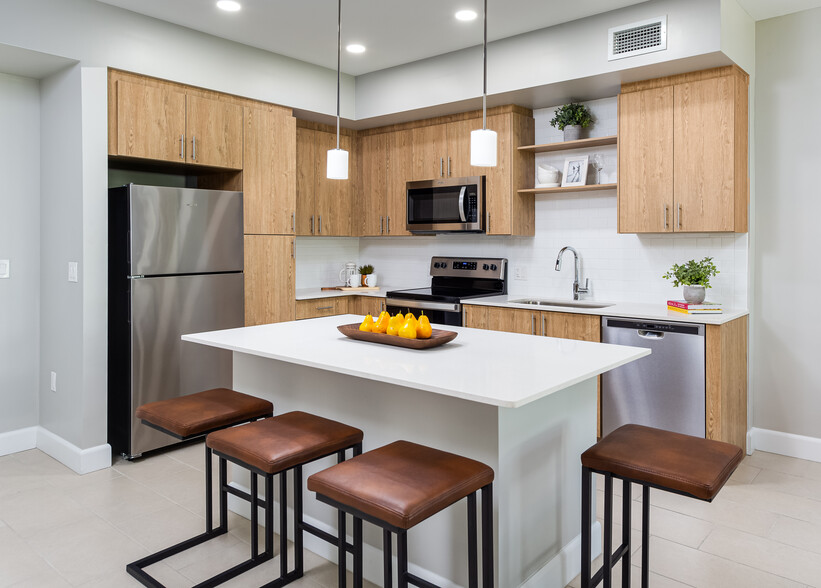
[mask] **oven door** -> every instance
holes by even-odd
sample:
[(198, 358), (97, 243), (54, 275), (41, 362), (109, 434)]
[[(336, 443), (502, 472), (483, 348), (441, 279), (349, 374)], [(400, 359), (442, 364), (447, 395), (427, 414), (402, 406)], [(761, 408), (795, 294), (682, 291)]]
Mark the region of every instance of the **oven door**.
[(421, 314), (425, 314), (431, 323), (452, 326), (462, 326), (462, 311), (461, 304), (457, 303), (451, 303), (393, 298), (386, 299), (386, 309), (392, 316), (398, 313), (405, 314), (411, 312), (418, 318)]
[(414, 232), (483, 232), (484, 176), (407, 182), (407, 230)]

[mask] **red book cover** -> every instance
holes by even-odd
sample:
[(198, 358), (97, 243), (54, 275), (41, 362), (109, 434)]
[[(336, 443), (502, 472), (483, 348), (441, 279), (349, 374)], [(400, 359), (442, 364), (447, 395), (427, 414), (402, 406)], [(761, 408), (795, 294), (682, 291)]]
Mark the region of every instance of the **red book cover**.
[(700, 304), (690, 304), (683, 300), (668, 300), (667, 305), (671, 307), (676, 307), (685, 310), (717, 310), (721, 309), (721, 304), (717, 303), (707, 302)]

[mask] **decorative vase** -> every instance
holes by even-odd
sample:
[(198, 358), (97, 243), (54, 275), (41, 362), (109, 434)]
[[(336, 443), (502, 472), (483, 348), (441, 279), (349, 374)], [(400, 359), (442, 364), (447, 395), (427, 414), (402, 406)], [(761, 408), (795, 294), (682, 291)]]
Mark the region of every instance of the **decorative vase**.
[(701, 304), (705, 300), (706, 294), (706, 290), (705, 286), (699, 285), (683, 285), (683, 294), (685, 301), (691, 304)]
[(564, 141), (572, 141), (580, 139), (581, 133), (581, 125), (566, 125), (563, 130), (564, 136)]

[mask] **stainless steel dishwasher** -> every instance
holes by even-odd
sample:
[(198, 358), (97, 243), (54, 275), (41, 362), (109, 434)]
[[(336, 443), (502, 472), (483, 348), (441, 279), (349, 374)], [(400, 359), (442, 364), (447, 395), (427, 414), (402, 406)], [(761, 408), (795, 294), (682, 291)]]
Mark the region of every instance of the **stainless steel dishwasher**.
[(603, 374), (601, 385), (601, 420), (603, 436), (626, 423), (639, 424), (700, 437), (705, 437), (705, 326), (701, 324), (670, 322), (612, 317), (602, 317), (602, 342), (648, 348), (653, 351), (650, 355)]

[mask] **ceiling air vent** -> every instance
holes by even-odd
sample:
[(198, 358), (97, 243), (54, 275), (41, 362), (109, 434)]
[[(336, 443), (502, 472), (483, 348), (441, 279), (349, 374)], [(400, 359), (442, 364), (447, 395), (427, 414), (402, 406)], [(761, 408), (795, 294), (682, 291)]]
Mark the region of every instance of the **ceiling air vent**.
[(614, 60), (666, 49), (666, 39), (667, 17), (663, 16), (616, 27), (609, 29), (608, 34), (608, 60)]

